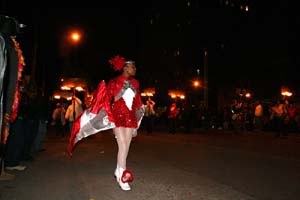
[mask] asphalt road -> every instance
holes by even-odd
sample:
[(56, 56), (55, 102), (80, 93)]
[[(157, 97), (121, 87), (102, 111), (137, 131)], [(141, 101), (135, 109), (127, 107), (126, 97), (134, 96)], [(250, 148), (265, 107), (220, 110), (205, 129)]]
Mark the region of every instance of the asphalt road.
[(300, 134), (292, 134), (285, 138), (275, 138), (269, 133), (246, 133), (236, 134), (220, 131), (203, 131), (199, 130), (192, 134), (179, 133), (174, 135), (163, 132), (156, 132), (149, 136), (140, 130), (137, 140), (132, 143), (128, 159), (127, 167), (133, 171), (134, 180), (131, 184), (132, 190), (126, 192), (121, 190), (113, 176), (116, 163), (117, 146), (111, 131), (106, 131), (84, 139), (75, 147), (73, 157), (69, 157), (66, 151), (68, 137), (57, 137), (49, 133), (45, 139), (46, 151), (35, 154), (34, 161), (24, 163), (28, 168), (23, 172), (12, 171), (5, 171), (15, 175), (15, 179), (8, 181), (0, 181), (0, 200), (7, 200), (293, 200), (300, 199)]

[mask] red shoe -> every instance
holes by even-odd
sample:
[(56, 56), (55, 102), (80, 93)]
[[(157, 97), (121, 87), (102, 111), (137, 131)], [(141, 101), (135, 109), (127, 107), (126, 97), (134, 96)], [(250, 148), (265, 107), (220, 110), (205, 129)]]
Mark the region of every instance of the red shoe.
[(117, 181), (122, 190), (126, 191), (131, 190), (131, 188), (128, 182), (128, 180), (132, 180), (131, 181), (134, 179), (129, 177), (132, 177), (132, 173), (130, 172), (127, 171), (129, 170), (125, 170), (121, 168), (119, 168), (119, 174), (116, 175), (118, 175), (122, 174), (122, 176), (118, 178), (117, 177)]
[(121, 180), (123, 183), (128, 182), (132, 182), (133, 180), (133, 175), (131, 171), (129, 170), (124, 170), (122, 176), (121, 175)]

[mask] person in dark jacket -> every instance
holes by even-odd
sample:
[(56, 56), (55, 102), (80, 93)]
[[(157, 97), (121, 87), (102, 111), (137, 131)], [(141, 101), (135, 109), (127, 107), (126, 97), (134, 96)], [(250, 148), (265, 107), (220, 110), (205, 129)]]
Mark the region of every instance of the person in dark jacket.
[[(19, 46), (19, 44), (16, 40), (16, 36), (20, 33), (20, 29), (21, 25), (13, 18), (8, 16), (0, 15), (0, 79), (1, 83), (0, 92), (0, 108), (1, 112), (0, 117), (1, 127), (0, 134), (1, 138), (0, 145), (0, 159), (1, 169), (0, 180), (9, 180), (15, 177), (11, 175), (4, 172), (4, 164), (7, 148), (7, 142), (9, 135), (11, 131), (11, 125), (15, 120), (17, 115), (19, 99), (20, 95), (19, 90), (19, 83), (21, 79), (22, 75), (23, 68), (25, 65), (23, 58), (22, 52)], [(11, 167), (16, 167), (17, 170), (25, 170), (24, 166), (18, 164)]]

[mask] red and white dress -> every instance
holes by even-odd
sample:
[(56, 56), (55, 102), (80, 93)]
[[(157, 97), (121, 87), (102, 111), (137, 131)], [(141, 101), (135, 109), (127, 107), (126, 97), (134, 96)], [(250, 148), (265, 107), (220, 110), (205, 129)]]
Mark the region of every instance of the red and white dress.
[(130, 77), (130, 78), (121, 75), (109, 81), (107, 88), (107, 92), (106, 101), (112, 102), (111, 107), (112, 119), (117, 127), (121, 127), (138, 128), (138, 121), (136, 111), (140, 109), (143, 105), (141, 98), (139, 94), (139, 82), (135, 79)]
[(69, 155), (72, 155), (72, 151), (76, 143), (82, 139), (89, 136), (104, 130), (111, 129), (117, 127), (121, 127), (134, 128), (136, 136), (136, 131), (139, 127), (144, 114), (144, 106), (142, 102), (139, 90), (139, 82), (132, 77), (126, 77), (121, 75), (114, 78), (109, 81), (107, 87), (103, 80), (98, 86), (90, 106), (85, 110), (81, 114), (74, 122), (74, 123), (68, 147)]

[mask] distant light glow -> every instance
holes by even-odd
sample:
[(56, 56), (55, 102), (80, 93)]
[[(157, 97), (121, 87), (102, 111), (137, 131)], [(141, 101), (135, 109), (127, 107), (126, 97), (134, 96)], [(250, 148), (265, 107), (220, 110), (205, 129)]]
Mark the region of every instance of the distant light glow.
[(79, 41), (81, 37), (79, 33), (75, 32), (73, 33), (72, 33), (71, 37), (74, 42), (78, 42)]
[(64, 90), (71, 90), (71, 88), (67, 86), (62, 86), (61, 89)]
[(251, 96), (251, 94), (250, 93), (246, 93), (245, 96), (246, 98), (250, 98)]
[(84, 91), (84, 88), (80, 86), (77, 86), (75, 89), (78, 91)]
[(282, 87), (281, 90), (281, 95), (285, 97), (290, 97), (294, 94), (290, 91), (290, 89), (286, 87)]
[(248, 12), (249, 10), (249, 6), (247, 4), (245, 7), (245, 11)]
[(196, 87), (196, 88), (200, 86), (200, 81), (196, 80), (194, 81), (193, 82), (193, 86)]
[(78, 30), (73, 30), (69, 32), (68, 37), (69, 42), (74, 44), (78, 44), (82, 39), (82, 32)]
[(281, 95), (284, 96), (288, 96), (289, 97), (293, 95), (293, 93), (287, 91), (283, 91), (282, 93), (281, 91)]
[(155, 92), (155, 88), (148, 88), (144, 90), (141, 94), (141, 96), (147, 96), (149, 97), (152, 96), (150, 97), (154, 96)]
[(183, 91), (177, 90), (169, 90), (168, 93), (169, 96), (174, 99), (176, 98), (185, 99), (185, 93)]

